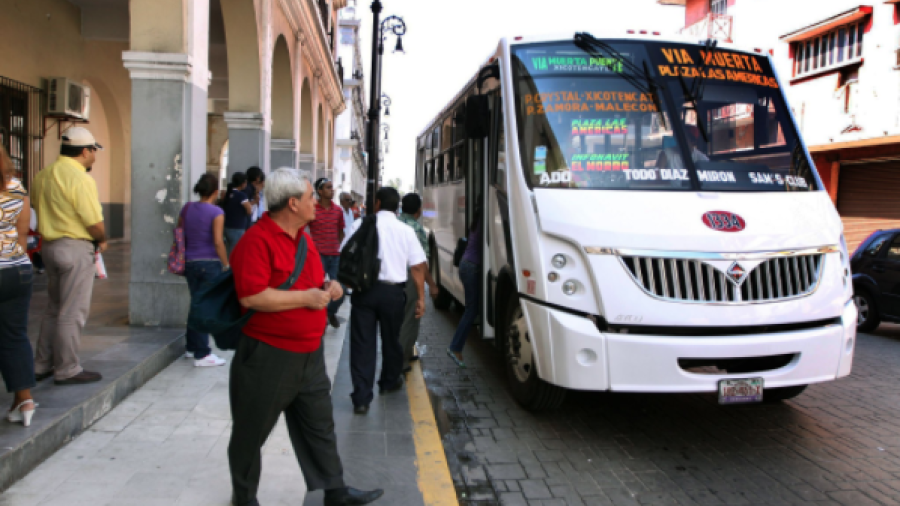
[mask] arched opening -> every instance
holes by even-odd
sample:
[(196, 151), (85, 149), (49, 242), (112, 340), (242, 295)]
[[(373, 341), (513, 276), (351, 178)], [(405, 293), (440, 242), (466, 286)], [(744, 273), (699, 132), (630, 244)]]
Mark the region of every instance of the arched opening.
[(314, 127), (311, 86), (308, 79), (304, 79), (301, 87), (300, 134), (299, 159), (299, 165), (301, 170), (309, 171), (307, 175), (312, 176), (315, 169), (314, 164), (314, 146), (313, 141), (314, 135)]
[(260, 86), (261, 78), (260, 55), (256, 13), (253, 0), (219, 0), (225, 30), (227, 53), (229, 111), (258, 113), (262, 110)]
[(316, 117), (317, 144), (316, 153), (317, 172), (316, 177), (324, 177), (327, 169), (326, 163), (325, 134), (323, 111), (321, 104), (319, 104)]
[(271, 106), (272, 124), (272, 139), (294, 139), (293, 107), (294, 101), (290, 54), (284, 36), (279, 36), (273, 53), (272, 68), (272, 102)]

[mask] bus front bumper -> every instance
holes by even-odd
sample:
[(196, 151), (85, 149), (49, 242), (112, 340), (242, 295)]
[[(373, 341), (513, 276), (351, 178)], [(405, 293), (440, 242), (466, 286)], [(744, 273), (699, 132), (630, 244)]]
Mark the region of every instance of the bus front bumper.
[[(833, 380), (850, 374), (855, 346), (857, 311), (852, 301), (845, 306), (839, 323), (803, 330), (766, 334), (692, 337), (679, 336), (624, 334), (598, 331), (592, 320), (523, 300), (534, 347), (535, 359), (540, 377), (555, 385), (578, 390), (606, 390), (636, 392), (715, 392), (720, 379), (762, 377), (766, 388), (786, 387)], [(782, 355), (795, 355), (788, 364), (775, 369), (728, 374), (700, 373), (683, 369), (679, 359), (733, 359)]]

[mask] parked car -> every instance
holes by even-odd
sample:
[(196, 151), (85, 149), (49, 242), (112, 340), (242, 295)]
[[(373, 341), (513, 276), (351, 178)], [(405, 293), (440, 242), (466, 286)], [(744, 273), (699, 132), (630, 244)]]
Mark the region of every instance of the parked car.
[(900, 322), (900, 228), (889, 230), (878, 230), (861, 243), (851, 257), (851, 267), (854, 286), (854, 297), (859, 313), (857, 329), (862, 332), (873, 331), (882, 321), (893, 322)]

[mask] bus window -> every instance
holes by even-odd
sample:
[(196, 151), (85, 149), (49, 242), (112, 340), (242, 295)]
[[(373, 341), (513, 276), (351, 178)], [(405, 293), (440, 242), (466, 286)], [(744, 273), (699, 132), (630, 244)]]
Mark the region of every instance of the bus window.
[(434, 177), (434, 162), (435, 161), (431, 160), (426, 163), (425, 170), (425, 176), (426, 186), (431, 186), (435, 184)]
[(460, 107), (454, 114), (453, 144), (461, 142), (465, 140), (465, 123), (463, 119), (464, 117), (462, 107)]
[(436, 184), (441, 184), (447, 181), (444, 176), (444, 156), (440, 155), (434, 160), (435, 166)]
[(440, 124), (433, 129), (432, 135), (432, 157), (436, 159), (441, 151), (441, 144), (440, 140), (441, 134), (441, 129)]
[(450, 182), (455, 181), (455, 175), (454, 171), (455, 167), (455, 159), (453, 150), (449, 150), (445, 155), (445, 181)]
[(454, 135), (453, 134), (453, 117), (454, 116), (450, 115), (443, 121), (442, 126), (442, 142), (440, 150), (442, 152), (450, 148), (453, 142)]
[(454, 156), (455, 163), (454, 166), (454, 181), (460, 181), (465, 178), (464, 155), (464, 149), (462, 145), (456, 148)]

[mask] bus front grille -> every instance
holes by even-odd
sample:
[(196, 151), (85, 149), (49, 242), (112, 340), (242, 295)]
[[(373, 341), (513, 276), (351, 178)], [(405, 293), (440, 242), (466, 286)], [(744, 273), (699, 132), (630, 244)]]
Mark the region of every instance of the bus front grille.
[(805, 296), (814, 292), (820, 280), (824, 258), (823, 254), (807, 254), (795, 256), (771, 258), (761, 262), (741, 277), (738, 272), (729, 273), (701, 260), (628, 256), (620, 257), (635, 282), (649, 295), (669, 301), (681, 302), (732, 304), (778, 302)]

